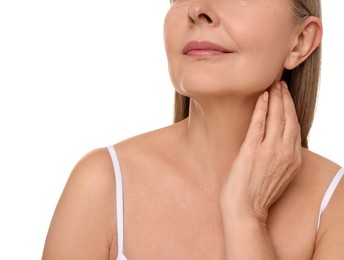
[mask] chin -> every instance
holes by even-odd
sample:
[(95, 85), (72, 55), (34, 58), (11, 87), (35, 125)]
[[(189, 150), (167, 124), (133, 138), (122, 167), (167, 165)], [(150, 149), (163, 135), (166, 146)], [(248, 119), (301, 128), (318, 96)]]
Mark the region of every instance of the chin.
[(269, 85), (265, 85), (264, 83), (251, 82), (243, 80), (232, 79), (224, 80), (223, 77), (211, 77), (204, 74), (203, 75), (195, 74), (186, 74), (182, 79), (178, 81), (174, 80), (174, 84), (176, 91), (185, 96), (193, 97), (208, 96), (215, 96), (222, 97), (226, 96), (239, 97), (247, 97), (261, 93), (266, 90)]
[(215, 85), (213, 81), (209, 81), (203, 80), (205, 81), (197, 80), (182, 80), (178, 86), (175, 86), (177, 92), (178, 92), (183, 95), (191, 97), (202, 96), (209, 96), (218, 95), (225, 92), (225, 88), (222, 87), (217, 84), (216, 83)]

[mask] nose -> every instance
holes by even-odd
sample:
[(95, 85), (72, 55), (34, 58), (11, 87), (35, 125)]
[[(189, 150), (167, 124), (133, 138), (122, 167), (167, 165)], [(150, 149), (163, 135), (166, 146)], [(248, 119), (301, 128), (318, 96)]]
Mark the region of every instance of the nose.
[(218, 21), (218, 18), (215, 11), (214, 11), (209, 2), (210, 1), (202, 0), (193, 0), (195, 1), (190, 1), (188, 8), (187, 16), (189, 25), (192, 27), (195, 25), (209, 25), (213, 26), (217, 25)]

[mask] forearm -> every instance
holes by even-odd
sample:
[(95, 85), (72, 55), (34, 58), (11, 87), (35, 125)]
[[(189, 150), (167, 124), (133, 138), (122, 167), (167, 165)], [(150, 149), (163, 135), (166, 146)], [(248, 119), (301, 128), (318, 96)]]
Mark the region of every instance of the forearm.
[(277, 259), (265, 225), (264, 225), (257, 219), (249, 217), (234, 217), (227, 214), (222, 214), (223, 222), (225, 245), (225, 259), (228, 260), (244, 259), (267, 260)]

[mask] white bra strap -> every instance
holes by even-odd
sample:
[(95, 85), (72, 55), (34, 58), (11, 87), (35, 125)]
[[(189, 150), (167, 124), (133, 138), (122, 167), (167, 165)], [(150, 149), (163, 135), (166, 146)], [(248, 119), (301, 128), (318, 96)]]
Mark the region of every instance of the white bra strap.
[(341, 179), (344, 174), (344, 168), (341, 168), (336, 174), (332, 180), (325, 194), (321, 203), (320, 210), (318, 218), (318, 222), (317, 229), (318, 231), (320, 224), (320, 220), (321, 216), (325, 210), (333, 194)]
[(113, 146), (108, 146), (107, 148), (110, 154), (113, 164), (115, 174), (116, 186), (116, 204), (117, 220), (117, 224), (118, 254), (122, 254), (123, 252), (123, 201), (122, 180), (120, 167), (118, 158), (115, 150)]

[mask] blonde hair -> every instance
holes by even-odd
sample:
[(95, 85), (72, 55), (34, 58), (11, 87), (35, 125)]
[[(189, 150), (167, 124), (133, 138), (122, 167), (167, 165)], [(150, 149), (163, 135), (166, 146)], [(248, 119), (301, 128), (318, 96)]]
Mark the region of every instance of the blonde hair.
[[(308, 148), (308, 136), (313, 122), (316, 103), (319, 83), (321, 56), (321, 46), (319, 46), (306, 60), (293, 70), (284, 70), (282, 78), (287, 84), (293, 99), (301, 129), (301, 141), (303, 147)], [(302, 22), (310, 16), (315, 16), (321, 18), (321, 5), (320, 0), (291, 0), (293, 14), (298, 22)], [(189, 111), (190, 98), (182, 95), (175, 91), (174, 110), (174, 124), (188, 117)]]

